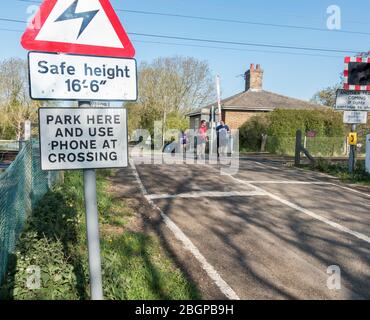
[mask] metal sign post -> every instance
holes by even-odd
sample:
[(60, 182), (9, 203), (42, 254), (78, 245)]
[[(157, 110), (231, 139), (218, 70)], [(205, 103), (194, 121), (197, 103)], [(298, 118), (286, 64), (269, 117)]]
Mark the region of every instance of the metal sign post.
[(27, 28), (21, 39), (23, 48), (34, 51), (28, 54), (29, 69), (30, 97), (35, 100), (69, 100), (78, 101), (79, 108), (39, 108), (41, 167), (43, 171), (60, 170), (83, 170), (84, 182), (84, 192), (91, 294), (91, 300), (103, 300), (103, 295), (100, 248), (98, 211), (96, 185), (96, 169), (105, 168), (122, 168), (128, 166), (127, 111), (123, 108), (91, 108), (91, 101), (136, 101), (138, 95), (137, 88), (137, 65), (134, 59), (135, 50), (109, 0), (84, 0), (66, 1), (44, 0), (35, 16)]
[[(352, 174), (354, 173), (356, 165), (356, 147), (355, 143), (351, 143), (351, 140), (350, 143), (350, 147), (349, 164), (349, 173)], [(352, 124), (351, 131), (351, 133), (356, 133), (356, 124)], [(357, 141), (356, 142), (357, 144)]]
[(99, 225), (96, 188), (96, 176), (95, 169), (102, 168), (119, 168), (128, 167), (127, 112), (124, 108), (91, 108), (91, 103), (79, 101), (79, 108), (39, 108), (39, 115), (41, 170), (83, 170), (84, 176), (84, 193), (86, 217), (87, 239), (91, 285), (91, 298), (95, 300), (103, 300), (102, 289), (101, 260), (99, 238)]
[[(100, 245), (99, 226), (99, 220), (97, 203), (96, 182), (96, 173), (94, 169), (83, 169), (84, 183), (84, 194), (85, 206), (86, 222), (88, 246), (89, 264), (90, 280), (91, 300), (103, 300), (102, 278), (101, 267)], [(90, 107), (92, 103), (88, 102), (79, 101), (79, 107)]]

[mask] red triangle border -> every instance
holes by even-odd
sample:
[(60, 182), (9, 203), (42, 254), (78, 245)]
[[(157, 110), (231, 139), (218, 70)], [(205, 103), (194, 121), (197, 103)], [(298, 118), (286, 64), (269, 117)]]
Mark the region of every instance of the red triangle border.
[[(47, 52), (64, 53), (87, 55), (102, 56), (114, 57), (131, 58), (135, 57), (135, 50), (115, 11), (109, 0), (99, 0), (117, 35), (125, 48), (116, 48), (101, 46), (94, 46), (59, 42), (41, 41), (37, 41), (36, 38), (56, 4), (58, 0), (45, 0), (41, 5), (38, 12), (26, 30), (21, 39), (21, 44), (26, 50)], [(40, 21), (40, 26), (35, 28), (34, 27), (37, 21)]]

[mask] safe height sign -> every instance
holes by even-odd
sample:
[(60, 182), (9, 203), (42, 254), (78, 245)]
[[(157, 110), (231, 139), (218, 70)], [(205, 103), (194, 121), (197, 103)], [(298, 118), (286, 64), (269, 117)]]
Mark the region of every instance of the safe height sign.
[(42, 170), (64, 170), (83, 169), (114, 168), (125, 167), (128, 165), (127, 126), (127, 121), (126, 110), (121, 108), (40, 108), (39, 112), (41, 159), (41, 164)]
[(65, 100), (86, 100), (135, 101), (137, 98), (137, 87), (136, 60), (130, 59), (100, 57), (73, 55), (63, 55), (46, 53), (30, 52), (29, 57), (30, 87), (30, 94), (32, 99)]
[(92, 169), (125, 167), (128, 165), (127, 114), (123, 108), (89, 108), (93, 100), (114, 101), (134, 101), (137, 97), (137, 88), (136, 61), (132, 59), (135, 55), (135, 50), (109, 0), (44, 0), (21, 39), (22, 46), (29, 51), (29, 66), (30, 94), (33, 99), (62, 100), (79, 100), (79, 108), (44, 108), (39, 110), (41, 165), (43, 170), (61, 170), (84, 169), (84, 189), (88, 246), (91, 295), (92, 300), (102, 300), (103, 296), (99, 236), (99, 225), (96, 186), (96, 172)]

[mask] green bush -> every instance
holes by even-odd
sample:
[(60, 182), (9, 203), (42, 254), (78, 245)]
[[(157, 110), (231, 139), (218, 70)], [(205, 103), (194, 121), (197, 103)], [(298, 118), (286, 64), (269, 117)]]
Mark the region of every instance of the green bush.
[(329, 161), (325, 160), (327, 159), (320, 158), (318, 159), (317, 160), (315, 164), (315, 168), (321, 172), (328, 172), (328, 171), (330, 167)]
[(345, 144), (346, 136), (344, 133), (343, 136), (335, 137), (325, 137), (307, 138), (307, 145), (306, 147), (312, 155), (317, 157), (330, 156), (339, 156), (345, 154)]
[[(82, 195), (82, 178), (80, 173), (66, 174), (65, 184), (49, 191), (40, 201), (28, 219), (26, 226), (17, 244), (16, 251), (11, 257), (6, 280), (0, 291), (0, 299), (15, 299), (60, 300), (83, 299), (87, 297), (86, 288), (87, 268), (82, 254), (75, 249), (81, 241), (81, 224), (82, 218), (81, 213), (82, 203), (78, 200)], [(35, 290), (26, 286), (27, 280), (30, 276), (26, 269), (31, 266), (39, 266), (41, 271), (41, 289)]]
[(274, 154), (285, 155), (293, 155), (295, 152), (295, 135), (294, 137), (288, 136), (268, 136), (267, 140), (266, 151), (267, 151)]
[[(1, 299), (32, 300), (73, 300), (78, 298), (78, 293), (75, 286), (76, 280), (76, 275), (70, 262), (64, 252), (64, 247), (61, 241), (57, 240), (52, 241), (46, 237), (41, 237), (35, 232), (30, 231), (21, 236), (17, 250), (10, 259), (10, 271), (7, 276), (7, 280), (0, 293)], [(27, 286), (27, 281), (32, 280), (32, 276), (35, 271), (28, 269), (32, 266), (36, 266), (40, 268), (40, 288), (36, 290)]]
[(286, 136), (295, 137), (296, 131), (301, 129), (303, 133), (309, 131), (316, 131), (318, 137), (337, 137), (344, 136), (345, 128), (343, 124), (342, 113), (334, 111), (330, 109), (316, 110), (295, 110), (277, 109), (269, 114), (270, 125), (267, 132), (269, 136)]
[(370, 174), (366, 172), (365, 167), (365, 161), (357, 161), (356, 164), (355, 170), (351, 175), (349, 172), (348, 161), (335, 162), (331, 162), (325, 159), (319, 158), (316, 162), (314, 169), (319, 171), (325, 173), (338, 177), (341, 181), (349, 183), (357, 183), (366, 185), (370, 187)]
[(342, 154), (345, 137), (345, 127), (342, 122), (342, 113), (334, 111), (330, 109), (314, 110), (297, 110), (277, 109), (270, 113), (253, 117), (244, 124), (240, 129), (240, 144), (242, 149), (246, 149), (250, 151), (259, 151), (262, 139), (262, 134), (267, 134), (268, 136), (266, 149), (271, 153), (293, 155), (295, 148), (295, 138), (297, 130), (301, 130), (303, 135), (309, 131), (315, 131), (317, 134), (316, 138), (307, 138), (307, 147), (312, 154), (320, 156), (324, 156)]
[(184, 116), (177, 112), (173, 112), (169, 114), (166, 121), (166, 129), (173, 130), (183, 130), (183, 131), (187, 130), (189, 126), (189, 122), (188, 118), (184, 117)]
[(259, 151), (261, 146), (262, 140), (262, 135), (267, 133), (268, 128), (270, 124), (269, 122), (269, 118), (267, 114), (262, 114), (251, 117), (252, 118), (243, 124), (239, 130), (240, 136), (240, 145), (242, 149), (249, 151)]

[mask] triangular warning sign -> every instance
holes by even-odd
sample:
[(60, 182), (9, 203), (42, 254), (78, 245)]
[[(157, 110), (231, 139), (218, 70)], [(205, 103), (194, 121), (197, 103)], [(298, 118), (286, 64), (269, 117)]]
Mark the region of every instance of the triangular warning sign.
[(25, 49), (35, 51), (81, 54), (100, 56), (123, 57), (132, 58), (135, 54), (135, 50), (125, 31), (120, 22), (118, 17), (110, 3), (109, 0), (45, 0), (40, 7), (39, 11), (34, 18), (22, 37), (21, 44)]

